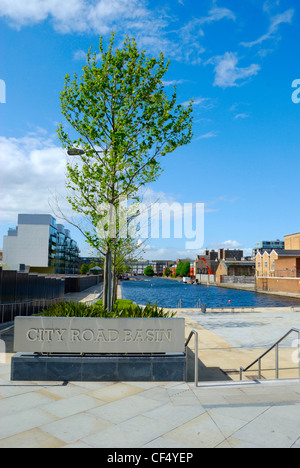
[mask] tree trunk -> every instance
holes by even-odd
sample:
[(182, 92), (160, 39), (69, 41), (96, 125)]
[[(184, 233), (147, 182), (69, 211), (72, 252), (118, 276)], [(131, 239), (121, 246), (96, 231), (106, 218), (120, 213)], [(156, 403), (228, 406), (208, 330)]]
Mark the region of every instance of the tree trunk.
[(108, 305), (108, 277), (109, 271), (108, 273), (109, 267), (109, 247), (107, 246), (104, 262), (104, 266), (103, 289), (103, 305), (104, 309), (107, 309)]
[(117, 293), (118, 277), (116, 263), (117, 259), (116, 258), (116, 252), (114, 252), (113, 265), (113, 271), (112, 290), (112, 305), (114, 305), (117, 299)]

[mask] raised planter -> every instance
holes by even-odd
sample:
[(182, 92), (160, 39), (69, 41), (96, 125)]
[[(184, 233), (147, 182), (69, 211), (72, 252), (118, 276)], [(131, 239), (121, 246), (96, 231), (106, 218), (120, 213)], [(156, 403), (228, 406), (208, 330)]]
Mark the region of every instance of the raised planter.
[(14, 350), (17, 354), (12, 358), (11, 375), (11, 380), (58, 381), (185, 381), (186, 370), (185, 340), (185, 321), (181, 318), (81, 318), (43, 317), (17, 317), (15, 321)]

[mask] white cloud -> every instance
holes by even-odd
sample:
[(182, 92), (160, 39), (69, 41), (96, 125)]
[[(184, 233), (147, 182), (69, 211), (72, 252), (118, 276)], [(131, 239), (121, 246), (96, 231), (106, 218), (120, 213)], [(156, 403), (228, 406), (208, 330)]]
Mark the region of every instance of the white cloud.
[(200, 251), (198, 250), (183, 249), (182, 247), (175, 248), (177, 247), (167, 247), (163, 248), (156, 246), (152, 245), (145, 249), (146, 250), (142, 257), (146, 260), (174, 260), (175, 263), (177, 259), (181, 259), (190, 258), (193, 262)]
[(259, 64), (252, 64), (248, 67), (242, 68), (238, 66), (239, 59), (236, 53), (227, 52), (222, 56), (218, 56), (211, 59), (206, 63), (211, 63), (215, 64), (215, 75), (214, 86), (218, 86), (224, 88), (236, 86), (241, 86), (247, 82), (247, 80), (254, 76), (259, 72), (260, 68)]
[(178, 80), (173, 80), (167, 81), (163, 80), (163, 84), (165, 87), (172, 86), (176, 86), (183, 83), (188, 81), (189, 80), (180, 79)]
[(272, 17), (270, 26), (267, 33), (259, 37), (258, 39), (251, 42), (242, 42), (241, 45), (242, 45), (249, 48), (253, 47), (253, 46), (262, 44), (264, 41), (268, 40), (273, 39), (276, 37), (276, 33), (277, 33), (280, 25), (283, 24), (291, 24), (294, 14), (294, 9), (290, 9), (285, 12)]
[(39, 23), (47, 19), (51, 20), (56, 30), (62, 33), (95, 31), (101, 34), (105, 34), (111, 31), (115, 21), (125, 19), (138, 17), (147, 14), (147, 10), (143, 7), (143, 3), (139, 0), (101, 0), (94, 1), (90, 0), (66, 0), (62, 2), (59, 0), (0, 0), (0, 16), (7, 18), (10, 24), (15, 27), (19, 28), (25, 25), (30, 25)]
[(201, 135), (194, 140), (196, 141), (202, 139), (209, 139), (217, 137), (217, 133), (212, 131), (210, 132), (209, 132), (205, 134)]
[(79, 61), (86, 61), (87, 59), (87, 52), (86, 52), (82, 50), (78, 50), (74, 53), (73, 58), (74, 60)]
[(209, 249), (213, 249), (215, 250), (223, 248), (224, 249), (240, 249), (244, 246), (241, 243), (235, 240), (228, 240), (217, 243), (213, 243), (208, 246)]
[(0, 0), (0, 16), (7, 18), (10, 24), (17, 28), (27, 25), (36, 24), (46, 20), (49, 16), (53, 20), (55, 28), (62, 30), (70, 29), (71, 25), (73, 29), (77, 29), (82, 30), (83, 15), (85, 12), (85, 0), (70, 0), (63, 2), (59, 0), (25, 0)]
[[(204, 34), (203, 28), (213, 23), (223, 20), (235, 21), (235, 14), (227, 8), (218, 8), (213, 1), (213, 8), (205, 15), (188, 21), (184, 24), (181, 17), (174, 14), (170, 15), (169, 10), (158, 6), (153, 8), (147, 0), (63, 0), (5, 0), (0, 0), (0, 17), (5, 18), (9, 25), (18, 29), (24, 26), (34, 25), (48, 20), (57, 32), (65, 34), (70, 33), (90, 33), (99, 34), (103, 36), (108, 35), (113, 31), (119, 34), (121, 39), (127, 35), (134, 36), (140, 48), (146, 48), (150, 53), (157, 54), (161, 52), (174, 60), (186, 62), (190, 64), (198, 64), (202, 62), (202, 55), (205, 51), (200, 39)], [(83, 58), (83, 51), (75, 51), (74, 58), (78, 60)]]
[[(197, 97), (198, 98), (194, 98), (193, 107), (197, 107), (196, 106), (201, 108), (207, 110), (214, 108), (215, 106), (212, 99), (211, 98)], [(190, 102), (191, 101), (186, 101), (181, 104), (184, 106), (188, 106)]]
[(249, 118), (249, 115), (244, 113), (240, 113), (240, 114), (235, 115), (234, 119), (236, 120), (241, 119), (245, 119)]
[(31, 134), (19, 139), (13, 138), (0, 137), (0, 165), (1, 169), (0, 178), (0, 197), (1, 201), (0, 210), (0, 217), (1, 223), (16, 221), (17, 216), (20, 212), (35, 213), (50, 213), (49, 200), (55, 189), (63, 193), (65, 186), (65, 169), (66, 157), (64, 151), (53, 143), (52, 140), (40, 134)]
[(263, 4), (263, 10), (268, 13), (270, 13), (275, 7), (279, 7), (280, 3), (280, 0), (265, 0)]
[(235, 21), (236, 17), (234, 13), (230, 10), (226, 8), (213, 7), (209, 12), (208, 16), (201, 19), (202, 24), (216, 22), (214, 21), (219, 21), (223, 19), (229, 19)]
[(209, 11), (207, 15), (199, 18), (194, 18), (185, 24), (179, 29), (178, 33), (181, 46), (181, 51), (182, 59), (191, 64), (198, 64), (202, 62), (202, 56), (206, 49), (203, 46), (200, 41), (205, 35), (203, 27), (207, 25), (225, 19), (235, 21), (236, 17), (230, 9), (214, 7)]

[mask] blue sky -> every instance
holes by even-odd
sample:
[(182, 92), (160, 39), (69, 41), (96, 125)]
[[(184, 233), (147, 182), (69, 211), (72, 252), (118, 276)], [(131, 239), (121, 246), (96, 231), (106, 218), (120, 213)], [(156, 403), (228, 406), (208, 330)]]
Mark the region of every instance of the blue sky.
[[(206, 203), (204, 248), (241, 247), (247, 254), (258, 240), (276, 239), (300, 230), (299, 176), (300, 172), (300, 134), (299, 130), (300, 104), (292, 103), (292, 82), (300, 77), (298, 44), (300, 39), (299, 17), (300, 7), (295, 0), (178, 0), (166, 1), (124, 0), (26, 0), (0, 0), (0, 80), (6, 84), (6, 99), (0, 105), (0, 249), (8, 227), (16, 224), (18, 212), (49, 213), (57, 192), (63, 199), (65, 157), (55, 133), (57, 123), (64, 121), (60, 111), (59, 94), (63, 87), (65, 74), (80, 71), (85, 62), (85, 55), (90, 46), (97, 50), (100, 35), (108, 42), (111, 32), (115, 30), (117, 43), (121, 44), (126, 34), (136, 38), (139, 47), (156, 56), (161, 50), (172, 62), (164, 85), (171, 90), (173, 84), (177, 84), (179, 104), (194, 98), (194, 137), (190, 145), (181, 148), (163, 160), (164, 174), (151, 187), (152, 195), (163, 201), (185, 203)], [(184, 251), (184, 241), (173, 239), (155, 240), (148, 242), (146, 258), (176, 258), (194, 254)], [(73, 227), (71, 232), (79, 241), (83, 255), (90, 251)]]

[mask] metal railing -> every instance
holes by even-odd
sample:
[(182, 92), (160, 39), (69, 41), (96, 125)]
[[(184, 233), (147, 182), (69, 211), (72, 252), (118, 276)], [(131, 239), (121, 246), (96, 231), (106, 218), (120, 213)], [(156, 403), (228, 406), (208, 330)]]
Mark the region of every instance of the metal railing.
[(39, 299), (30, 301), (26, 301), (17, 303), (0, 303), (0, 324), (8, 322), (13, 321), (15, 316), (28, 316), (37, 313), (41, 310), (50, 306), (50, 305), (59, 303), (65, 300), (62, 296), (61, 298), (45, 299)]
[[(265, 352), (257, 359), (247, 367), (246, 368), (240, 367), (240, 381), (244, 380), (243, 379), (243, 373), (247, 372), (251, 368), (258, 363), (258, 380), (261, 380), (262, 376), (262, 368), (261, 363), (263, 358), (275, 349), (275, 364), (276, 380), (280, 379), (279, 378), (279, 347), (280, 343), (286, 339), (291, 333), (297, 333), (298, 335), (298, 346), (299, 358), (300, 356), (300, 329), (293, 328), (287, 333), (271, 347)], [(299, 360), (299, 379), (300, 377), (300, 358)]]
[(194, 335), (195, 337), (195, 370), (194, 368), (195, 374), (195, 386), (198, 387), (198, 380), (199, 382), (198, 373), (198, 332), (194, 330), (192, 330), (185, 344), (185, 349), (186, 355), (187, 357), (187, 349), (188, 345)]
[(102, 298), (103, 298), (103, 290), (99, 292), (97, 291), (94, 292), (95, 296), (94, 298), (88, 301), (85, 301), (84, 304), (89, 306), (93, 305), (97, 302)]
[(14, 328), (15, 324), (14, 326), (14, 322), (13, 324), (3, 329), (0, 329), (0, 336), (5, 333), (9, 331)]

